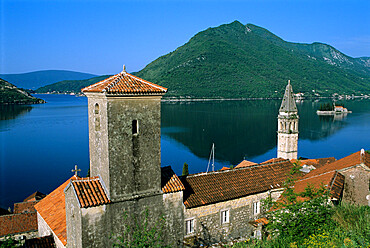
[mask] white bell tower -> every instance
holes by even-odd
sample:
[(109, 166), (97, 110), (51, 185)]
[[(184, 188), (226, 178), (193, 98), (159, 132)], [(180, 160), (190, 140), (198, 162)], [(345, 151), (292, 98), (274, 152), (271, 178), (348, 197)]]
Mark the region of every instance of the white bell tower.
[(289, 79), (288, 82), (279, 112), (278, 119), (278, 136), (277, 157), (287, 159), (297, 159), (298, 141), (298, 122), (299, 118), (297, 108), (295, 103), (294, 98), (292, 87)]

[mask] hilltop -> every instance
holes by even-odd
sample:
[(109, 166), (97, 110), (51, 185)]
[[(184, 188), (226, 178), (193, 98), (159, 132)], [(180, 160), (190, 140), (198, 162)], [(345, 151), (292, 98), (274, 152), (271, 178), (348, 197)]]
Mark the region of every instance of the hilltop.
[(23, 90), (18, 88), (12, 84), (0, 78), (0, 104), (30, 104), (45, 103), (45, 101), (41, 99), (36, 98), (30, 95), (30, 94)]
[(18, 87), (26, 89), (36, 89), (43, 86), (61, 81), (62, 80), (80, 80), (87, 79), (97, 76), (92, 74), (72, 71), (60, 70), (44, 70), (42, 71), (37, 71), (25, 73), (15, 74), (0, 74), (0, 77), (17, 86)]
[[(160, 57), (149, 64), (142, 70), (133, 74), (144, 79), (168, 88), (169, 90), (165, 97), (216, 98), (254, 98), (281, 97), (288, 79), (292, 81), (294, 92), (300, 92), (308, 96), (330, 96), (335, 93), (350, 95), (355, 94), (370, 94), (370, 57), (353, 58), (342, 53), (333, 47), (322, 43), (306, 44), (287, 42), (265, 29), (252, 24), (244, 25), (238, 21), (234, 22), (200, 32), (190, 39), (187, 43), (170, 53)], [(103, 79), (109, 76), (102, 76), (85, 80), (69, 80), (60, 82), (38, 89), (37, 92), (80, 92), (80, 89)]]
[(280, 97), (288, 79), (292, 81), (294, 92), (304, 92), (311, 95), (313, 89), (321, 95), (329, 95), (333, 93), (351, 94), (361, 92), (369, 92), (370, 86), (370, 58), (363, 57), (355, 59), (343, 54), (331, 46), (319, 43), (303, 44), (287, 42), (273, 34), (267, 30), (251, 24), (244, 25), (237, 21), (214, 28), (210, 28), (195, 35), (185, 44), (174, 51), (157, 59), (135, 75), (169, 88), (168, 96), (211, 97), (217, 98), (222, 97), (230, 98), (239, 97)]

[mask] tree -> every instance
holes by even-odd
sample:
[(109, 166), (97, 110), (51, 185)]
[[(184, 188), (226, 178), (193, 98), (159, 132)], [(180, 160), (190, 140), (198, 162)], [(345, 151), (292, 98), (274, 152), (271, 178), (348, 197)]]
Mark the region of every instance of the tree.
[(183, 166), (182, 175), (182, 176), (186, 176), (189, 175), (188, 164), (185, 162)]
[(317, 189), (311, 185), (308, 185), (303, 192), (294, 192), (295, 176), (299, 168), (296, 163), (290, 175), (285, 182), (284, 185), (285, 190), (282, 196), (281, 200), (273, 203), (270, 198), (266, 203), (266, 204), (276, 211), (272, 211), (267, 214), (270, 221), (266, 229), (274, 236), (286, 237), (295, 241), (302, 240), (317, 231), (319, 226), (323, 227), (328, 224), (331, 220), (330, 216), (332, 211), (331, 207), (328, 203), (328, 190), (323, 185)]
[(125, 226), (122, 235), (116, 235), (110, 238), (115, 239), (113, 247), (120, 248), (157, 248), (170, 247), (165, 244), (164, 237), (163, 233), (165, 225), (165, 221), (164, 217), (161, 217), (156, 220), (150, 219), (149, 212), (147, 208), (139, 218), (135, 216), (130, 216), (130, 219), (126, 211), (124, 214), (124, 220)]

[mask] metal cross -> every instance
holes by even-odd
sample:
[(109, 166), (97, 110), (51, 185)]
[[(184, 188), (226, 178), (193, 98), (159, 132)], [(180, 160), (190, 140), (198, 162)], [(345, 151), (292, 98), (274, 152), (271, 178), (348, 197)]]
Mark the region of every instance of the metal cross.
[(78, 170), (77, 165), (75, 165), (75, 169), (74, 170), (70, 170), (75, 173), (75, 176), (78, 176), (78, 172), (82, 170), (80, 169), (79, 168)]

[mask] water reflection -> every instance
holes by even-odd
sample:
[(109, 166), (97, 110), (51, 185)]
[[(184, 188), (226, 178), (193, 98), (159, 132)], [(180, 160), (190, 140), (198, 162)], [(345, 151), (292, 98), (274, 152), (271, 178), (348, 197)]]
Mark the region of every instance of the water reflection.
[(0, 105), (0, 120), (6, 120), (15, 119), (30, 112), (32, 108), (32, 106), (26, 105)]
[[(264, 154), (275, 147), (277, 142), (277, 118), (280, 101), (271, 100), (267, 101), (222, 101), (218, 102), (172, 103), (164, 102), (162, 105), (162, 134), (180, 143), (188, 148), (193, 154), (204, 159), (208, 158), (212, 143), (216, 144), (216, 159), (228, 162), (235, 165), (243, 159), (252, 158)], [(299, 137), (300, 140), (319, 140), (324, 139), (332, 135), (348, 125), (347, 116), (343, 115), (329, 116), (319, 116), (315, 113), (321, 103), (318, 101), (301, 101), (297, 103), (300, 118), (299, 127), (300, 132)], [(362, 103), (350, 103), (354, 108), (361, 108), (362, 104), (365, 104), (365, 108), (360, 111), (359, 109), (355, 110), (361, 112), (369, 110), (369, 100)]]

